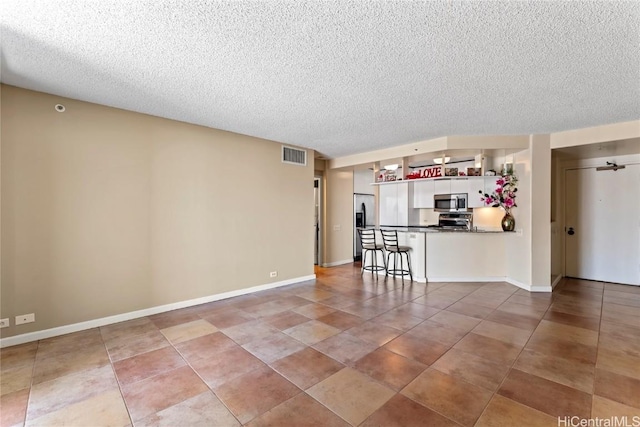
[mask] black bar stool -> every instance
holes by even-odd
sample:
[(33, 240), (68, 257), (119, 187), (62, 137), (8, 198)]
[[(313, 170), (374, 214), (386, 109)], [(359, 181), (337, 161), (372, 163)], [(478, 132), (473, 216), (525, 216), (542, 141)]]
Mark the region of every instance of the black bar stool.
[[(413, 281), (411, 267), (409, 252), (411, 248), (407, 246), (400, 246), (398, 243), (398, 239), (397, 230), (381, 230), (385, 250), (387, 253), (386, 267), (387, 265), (387, 276), (390, 272), (393, 277), (400, 276), (404, 279), (404, 276), (409, 275), (412, 282)], [(389, 257), (393, 254), (394, 258), (393, 269), (390, 268), (390, 264)], [(407, 264), (407, 269), (404, 268), (403, 255), (406, 256)], [(398, 270), (397, 266), (398, 256), (400, 259), (400, 267)]]
[[(378, 250), (382, 254), (383, 264), (385, 259), (383, 250), (384, 246), (376, 242), (375, 230), (371, 229), (360, 229), (359, 227), (358, 232), (362, 248), (361, 275), (365, 270), (370, 271), (374, 274), (380, 271), (386, 271), (386, 265), (382, 266), (378, 266), (377, 261), (377, 254)], [(371, 254), (371, 265), (366, 265), (366, 257), (368, 253)]]

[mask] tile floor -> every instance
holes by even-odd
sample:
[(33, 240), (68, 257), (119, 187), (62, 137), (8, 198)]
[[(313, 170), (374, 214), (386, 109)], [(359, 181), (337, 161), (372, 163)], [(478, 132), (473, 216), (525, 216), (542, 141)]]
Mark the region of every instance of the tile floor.
[(361, 276), (357, 264), (317, 270), (317, 280), (3, 349), (1, 353), (1, 425), (226, 426), (500, 426), (523, 425), (557, 426), (559, 415), (586, 418), (640, 415), (640, 287), (565, 279), (552, 294), (532, 294), (505, 283), (435, 283), (427, 285)]

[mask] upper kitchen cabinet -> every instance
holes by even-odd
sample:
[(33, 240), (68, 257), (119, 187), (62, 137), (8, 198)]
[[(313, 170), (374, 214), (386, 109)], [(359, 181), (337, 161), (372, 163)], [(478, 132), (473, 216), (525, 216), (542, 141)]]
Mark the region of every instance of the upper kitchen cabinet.
[(379, 185), (379, 224), (382, 226), (405, 226), (416, 223), (419, 213), (409, 204), (413, 205), (414, 198), (413, 193), (413, 186), (408, 182), (399, 182)]
[(435, 180), (421, 180), (413, 182), (413, 208), (419, 208), (434, 209)]

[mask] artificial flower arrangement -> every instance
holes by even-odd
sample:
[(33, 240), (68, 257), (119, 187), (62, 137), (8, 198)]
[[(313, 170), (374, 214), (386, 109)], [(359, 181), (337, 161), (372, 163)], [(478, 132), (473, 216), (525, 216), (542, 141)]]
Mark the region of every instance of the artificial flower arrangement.
[(515, 200), (516, 199), (517, 185), (517, 177), (512, 174), (500, 177), (496, 181), (497, 188), (491, 194), (480, 192), (484, 196), (480, 198), (486, 206), (501, 207), (508, 213), (513, 207), (517, 207)]
[(517, 190), (517, 177), (512, 174), (508, 174), (501, 177), (496, 180), (496, 188), (493, 193), (490, 194), (479, 191), (484, 196), (480, 198), (484, 202), (485, 206), (501, 207), (505, 210), (505, 215), (502, 220), (501, 224), (503, 231), (513, 231), (515, 228), (515, 220), (511, 213), (511, 209), (518, 206), (515, 201)]

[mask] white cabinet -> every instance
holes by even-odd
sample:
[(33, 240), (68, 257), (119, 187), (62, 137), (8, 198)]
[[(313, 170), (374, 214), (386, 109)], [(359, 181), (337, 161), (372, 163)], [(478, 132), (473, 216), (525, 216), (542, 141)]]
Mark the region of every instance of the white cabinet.
[(468, 178), (458, 178), (456, 179), (451, 179), (451, 194), (453, 194), (468, 193), (469, 191)]
[(413, 205), (413, 187), (407, 182), (383, 184), (379, 185), (379, 224), (382, 226), (406, 226), (417, 223), (419, 213), (409, 204)]
[(417, 181), (413, 182), (414, 187), (413, 190), (413, 207), (416, 208), (434, 209), (434, 196), (435, 192), (434, 187), (434, 180), (425, 180), (423, 181)]
[(384, 184), (379, 186), (379, 221), (380, 225), (396, 225), (398, 208), (398, 193), (397, 189), (398, 185), (392, 184)]
[(451, 194), (451, 180), (449, 179), (436, 179), (434, 182), (434, 194)]

